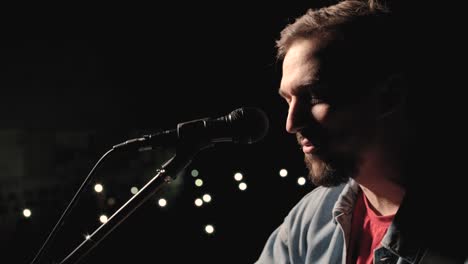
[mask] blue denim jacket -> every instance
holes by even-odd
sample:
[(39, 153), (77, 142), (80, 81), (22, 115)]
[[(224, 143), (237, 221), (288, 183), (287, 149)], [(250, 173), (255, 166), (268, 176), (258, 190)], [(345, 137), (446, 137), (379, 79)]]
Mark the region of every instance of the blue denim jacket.
[[(285, 263), (293, 263), (346, 264), (346, 251), (349, 240), (353, 207), (359, 190), (358, 184), (352, 179), (345, 184), (333, 188), (318, 187), (305, 196), (289, 213), (282, 224), (271, 234), (256, 264)], [(400, 233), (395, 222), (400, 213), (398, 212), (383, 239), (380, 247), (374, 251), (374, 264), (443, 263), (468, 263), (468, 261), (458, 261), (442, 257), (405, 240), (400, 237)]]

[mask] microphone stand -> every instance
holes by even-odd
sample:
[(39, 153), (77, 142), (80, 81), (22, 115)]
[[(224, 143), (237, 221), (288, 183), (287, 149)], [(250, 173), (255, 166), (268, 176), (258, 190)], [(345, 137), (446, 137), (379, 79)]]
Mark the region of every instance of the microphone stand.
[(166, 184), (170, 183), (176, 178), (178, 173), (187, 167), (191, 162), (193, 158), (199, 150), (212, 146), (214, 143), (204, 142), (195, 145), (185, 144), (177, 148), (176, 154), (171, 158), (159, 169), (157, 171), (156, 175), (137, 193), (122, 206), (104, 223), (99, 227), (90, 235), (77, 247), (62, 260), (59, 264), (77, 263), (85, 256), (109, 234), (141, 205), (151, 197)]

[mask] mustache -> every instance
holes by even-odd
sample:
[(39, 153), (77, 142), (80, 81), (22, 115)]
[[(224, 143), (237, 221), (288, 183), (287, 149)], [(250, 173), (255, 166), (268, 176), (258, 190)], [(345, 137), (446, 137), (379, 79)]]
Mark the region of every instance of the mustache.
[(303, 139), (305, 139), (311, 142), (314, 146), (319, 148), (324, 147), (326, 146), (329, 141), (329, 136), (325, 130), (325, 129), (318, 127), (307, 127), (296, 133), (296, 138), (299, 145), (303, 145), (301, 143)]

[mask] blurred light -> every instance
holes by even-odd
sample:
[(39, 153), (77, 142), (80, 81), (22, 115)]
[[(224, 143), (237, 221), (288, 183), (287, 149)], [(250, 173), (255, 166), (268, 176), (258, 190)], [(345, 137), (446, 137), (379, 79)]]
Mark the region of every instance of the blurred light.
[(243, 177), (242, 173), (238, 172), (236, 173), (235, 173), (234, 178), (236, 181), (240, 181), (244, 178)]
[(193, 177), (197, 177), (199, 175), (199, 171), (195, 169), (194, 168), (191, 172), (191, 174)]
[(92, 237), (88, 234), (86, 236), (85, 234), (85, 239), (88, 240)]
[(97, 193), (99, 193), (103, 191), (103, 186), (102, 185), (98, 183), (99, 184), (95, 184), (94, 189)]
[(136, 187), (131, 187), (130, 192), (133, 194), (137, 194), (138, 192), (138, 188)]
[(286, 169), (282, 169), (279, 171), (279, 175), (282, 177), (286, 177), (288, 175), (288, 171)]
[(203, 184), (203, 180), (201, 179), (197, 179), (196, 181), (195, 179), (195, 184), (197, 187), (201, 187)]
[(205, 228), (206, 233), (211, 234), (214, 232), (214, 227), (211, 225), (206, 225)]
[(110, 197), (111, 198), (108, 198), (107, 202), (109, 206), (113, 206), (115, 204), (116, 200), (114, 198)]
[(108, 217), (105, 215), (101, 215), (99, 218), (100, 222), (102, 223), (106, 223), (108, 221)]
[(204, 196), (202, 197), (204, 202), (205, 202), (209, 203), (211, 200), (212, 199), (210, 195), (208, 194), (204, 194), (206, 195), (202, 195)]
[(202, 199), (198, 198), (195, 200), (195, 205), (198, 207), (202, 206), (203, 202)]
[(23, 213), (24, 217), (29, 218), (30, 217), (32, 213), (31, 210), (26, 208), (26, 209), (23, 210)]
[(240, 190), (243, 191), (247, 189), (247, 184), (243, 182), (241, 182), (238, 187), (239, 187)]
[(158, 200), (158, 203), (160, 207), (164, 207), (168, 204), (167, 203), (166, 199), (162, 198)]
[(300, 185), (304, 185), (306, 183), (306, 179), (303, 177), (299, 177), (297, 181), (298, 184)]

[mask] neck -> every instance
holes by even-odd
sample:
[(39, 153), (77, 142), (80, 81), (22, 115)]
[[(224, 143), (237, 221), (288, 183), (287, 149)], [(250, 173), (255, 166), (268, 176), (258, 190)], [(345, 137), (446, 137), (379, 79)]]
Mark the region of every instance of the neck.
[(392, 159), (385, 155), (386, 152), (376, 148), (368, 151), (364, 154), (364, 161), (361, 165), (356, 180), (359, 184), (364, 194), (373, 208), (376, 214), (385, 216), (395, 214), (399, 207), (405, 193), (405, 189), (399, 184), (398, 184), (401, 173), (399, 165), (397, 162), (392, 162)]

